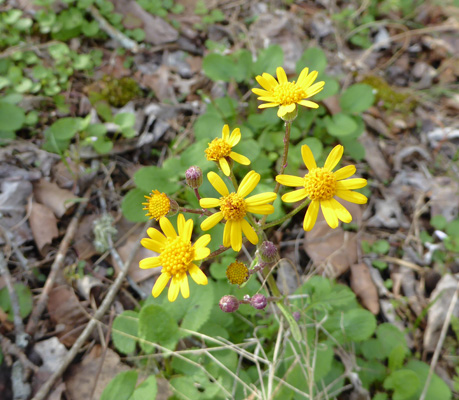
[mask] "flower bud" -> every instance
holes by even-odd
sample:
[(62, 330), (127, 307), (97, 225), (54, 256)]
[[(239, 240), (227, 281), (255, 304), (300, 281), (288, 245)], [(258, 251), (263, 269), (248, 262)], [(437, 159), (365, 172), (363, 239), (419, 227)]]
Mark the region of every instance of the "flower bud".
[(196, 189), (200, 187), (203, 181), (203, 176), (201, 168), (197, 166), (190, 166), (192, 167), (188, 168), (185, 174), (186, 178), (186, 182), (191, 188)]
[(298, 108), (295, 103), (295, 107), (293, 111), (291, 112), (286, 113), (285, 115), (281, 117), (283, 121), (284, 121), (287, 123), (291, 122), (295, 120), (298, 114)]
[(301, 316), (300, 312), (298, 311), (294, 311), (292, 315), (296, 322), (298, 322)]
[(177, 202), (173, 199), (169, 198), (170, 202), (170, 209), (168, 213), (167, 212), (167, 217), (170, 217), (176, 215), (179, 210), (179, 206)]
[(269, 263), (273, 263), (277, 261), (278, 261), (279, 257), (278, 251), (276, 246), (272, 242), (268, 241), (264, 241), (260, 246), (258, 250), (261, 258), (264, 262)]
[(221, 298), (219, 305), (222, 311), (229, 313), (237, 311), (239, 307), (239, 300), (234, 296), (230, 295), (226, 295)]
[(262, 310), (263, 309), (267, 306), (267, 298), (262, 294), (255, 294), (251, 299), (251, 304), (254, 308)]

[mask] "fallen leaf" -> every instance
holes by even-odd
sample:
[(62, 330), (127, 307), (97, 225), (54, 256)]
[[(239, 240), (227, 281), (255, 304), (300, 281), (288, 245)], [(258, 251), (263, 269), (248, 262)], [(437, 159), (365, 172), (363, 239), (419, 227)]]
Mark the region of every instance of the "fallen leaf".
[(41, 356), (43, 364), (39, 368), (51, 372), (56, 371), (60, 366), (68, 351), (64, 345), (55, 337), (52, 337), (46, 340), (35, 343), (34, 350)]
[(42, 256), (46, 255), (49, 246), (52, 242), (53, 239), (59, 236), (57, 221), (52, 211), (47, 207), (39, 203), (32, 201), (31, 206), (29, 221), (33, 236), (38, 249)]
[(288, 259), (282, 258), (276, 267), (277, 277), (276, 281), (280, 292), (284, 295), (292, 294), (299, 287), (300, 283), (299, 276), (294, 264)]
[(73, 246), (80, 260), (86, 260), (97, 254), (98, 254), (94, 247), (93, 242), (94, 237), (93, 230), (93, 222), (97, 219), (97, 215), (92, 214), (90, 215), (84, 215), (81, 219), (74, 237)]
[(356, 295), (360, 300), (363, 306), (374, 314), (378, 314), (380, 309), (379, 302), (378, 292), (376, 286), (373, 281), (370, 272), (368, 268), (365, 264), (361, 263), (351, 265), (350, 286)]
[(37, 201), (51, 209), (58, 218), (62, 217), (67, 211), (70, 208), (75, 204), (75, 200), (79, 199), (78, 197), (68, 190), (62, 189), (56, 184), (43, 179), (41, 179), (38, 183), (34, 184), (34, 195)]
[(379, 148), (378, 144), (374, 138), (367, 133), (365, 132), (359, 139), (360, 143), (364, 146), (365, 150), (365, 159), (368, 163), (372, 171), (381, 182), (385, 182), (389, 180), (391, 176), (391, 170), (387, 162), (387, 159)]

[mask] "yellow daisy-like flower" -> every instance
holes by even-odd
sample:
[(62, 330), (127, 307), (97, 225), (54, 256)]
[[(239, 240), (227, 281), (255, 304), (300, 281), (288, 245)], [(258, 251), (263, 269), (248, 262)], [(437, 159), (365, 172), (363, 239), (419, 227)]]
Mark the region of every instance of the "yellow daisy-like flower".
[(200, 206), (204, 208), (209, 208), (220, 207), (220, 211), (206, 218), (201, 224), (201, 229), (206, 231), (212, 228), (224, 218), (226, 222), (223, 235), (223, 245), (227, 247), (231, 246), (236, 251), (240, 251), (242, 244), (242, 232), (252, 244), (258, 244), (258, 236), (245, 217), (248, 212), (257, 214), (268, 215), (273, 213), (274, 209), (273, 205), (268, 204), (276, 199), (277, 194), (273, 192), (267, 192), (244, 198), (253, 191), (260, 180), (260, 175), (254, 171), (250, 171), (242, 180), (237, 191), (230, 193), (223, 180), (214, 172), (209, 172), (207, 176), (212, 185), (222, 197), (218, 198), (204, 198), (200, 200)]
[(170, 200), (165, 193), (161, 193), (157, 190), (153, 190), (150, 196), (144, 196), (148, 202), (141, 204), (145, 206), (143, 209), (149, 212), (145, 215), (150, 217), (150, 219), (154, 219), (158, 220), (162, 217), (166, 216), (170, 210), (171, 205)]
[(222, 133), (222, 138), (216, 138), (210, 143), (208, 143), (208, 147), (205, 151), (207, 160), (219, 162), (218, 163), (221, 169), (226, 176), (230, 176), (230, 167), (228, 161), (229, 158), (243, 165), (249, 165), (250, 161), (247, 157), (232, 151), (232, 148), (238, 144), (241, 138), (241, 133), (239, 128), (234, 129), (230, 136), (228, 124), (223, 126)]
[(340, 220), (346, 223), (352, 222), (352, 217), (345, 207), (334, 198), (335, 196), (347, 201), (358, 204), (365, 204), (367, 201), (367, 197), (360, 193), (351, 190), (364, 187), (367, 183), (366, 179), (361, 178), (347, 179), (353, 175), (356, 171), (355, 165), (351, 165), (341, 168), (335, 172), (332, 172), (340, 160), (343, 154), (343, 146), (339, 145), (335, 146), (327, 157), (325, 164), (323, 168), (318, 168), (313, 155), (310, 149), (307, 145), (303, 145), (301, 149), (302, 158), (309, 172), (304, 177), (300, 177), (288, 175), (278, 175), (275, 180), (284, 186), (299, 187), (304, 187), (300, 189), (283, 195), (282, 200), (287, 203), (296, 202), (308, 197), (312, 199), (305, 216), (303, 225), (304, 231), (310, 231), (315, 224), (320, 206), (326, 221), (330, 227), (334, 229), (338, 227)]
[(210, 249), (206, 247), (212, 237), (208, 234), (201, 236), (192, 246), (191, 241), (191, 237), (194, 225), (192, 219), (186, 220), (183, 214), (179, 214), (177, 219), (178, 231), (178, 235), (168, 218), (162, 217), (159, 221), (162, 230), (164, 234), (153, 228), (148, 228), (147, 233), (150, 238), (145, 238), (141, 240), (142, 246), (159, 254), (159, 256), (146, 258), (140, 261), (139, 266), (142, 269), (147, 269), (162, 266), (161, 274), (157, 280), (152, 290), (152, 295), (157, 298), (164, 289), (170, 279), (172, 281), (168, 291), (168, 298), (170, 302), (175, 301), (180, 291), (184, 298), (189, 298), (189, 288), (187, 272), (197, 284), (204, 285), (208, 283), (207, 277), (193, 261), (201, 260), (207, 257), (210, 253)]
[(278, 67), (276, 71), (277, 75), (277, 81), (272, 75), (265, 73), (256, 77), (257, 82), (264, 88), (262, 89), (255, 88), (251, 90), (256, 94), (259, 95), (258, 100), (267, 102), (258, 106), (258, 108), (279, 107), (277, 114), (281, 119), (287, 114), (292, 113), (296, 110), (297, 104), (311, 108), (319, 108), (318, 104), (305, 99), (312, 97), (323, 89), (325, 82), (321, 81), (313, 84), (318, 75), (317, 71), (309, 72), (308, 68), (304, 68), (299, 75), (298, 81), (289, 82), (283, 67)]

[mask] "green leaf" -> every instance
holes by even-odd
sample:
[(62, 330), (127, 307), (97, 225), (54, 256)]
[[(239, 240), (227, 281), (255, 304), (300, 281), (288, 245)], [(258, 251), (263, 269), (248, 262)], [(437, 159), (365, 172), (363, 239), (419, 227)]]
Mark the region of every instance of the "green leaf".
[(135, 388), (138, 376), (137, 371), (126, 371), (120, 373), (113, 379), (108, 383), (103, 392), (99, 400), (129, 400)]
[(228, 82), (232, 79), (235, 79), (238, 74), (236, 66), (232, 59), (228, 56), (224, 56), (219, 54), (210, 54), (204, 57), (202, 65), (204, 73), (211, 79), (214, 81), (221, 81)]
[(406, 347), (402, 344), (397, 344), (392, 350), (389, 355), (388, 362), (388, 366), (391, 371), (394, 371), (401, 368), (405, 359), (406, 351)]
[(397, 327), (389, 323), (382, 323), (377, 327), (376, 331), (376, 335), (381, 345), (386, 358), (387, 358), (394, 348), (400, 344), (404, 346), (406, 352), (408, 349), (404, 335)]
[(95, 151), (99, 154), (106, 154), (110, 152), (112, 150), (113, 146), (113, 142), (105, 138), (99, 138), (95, 141), (91, 143)]
[(138, 170), (134, 175), (134, 180), (137, 186), (145, 192), (149, 193), (153, 190), (159, 190), (167, 194), (172, 195), (181, 187), (177, 182), (178, 178), (178, 175), (172, 176), (171, 177), (170, 172), (162, 168), (154, 166), (150, 166), (148, 167), (144, 167)]
[(325, 84), (322, 91), (315, 95), (313, 97), (311, 100), (316, 101), (320, 101), (330, 97), (338, 93), (339, 91), (339, 84), (337, 80), (329, 77), (327, 76), (322, 76), (324, 77), (319, 77), (317, 81), (323, 81), (326, 83)]
[[(23, 319), (27, 317), (30, 313), (32, 311), (33, 303), (32, 293), (28, 287), (21, 283), (15, 283), (13, 286), (15, 291), (18, 298), (18, 303), (20, 311), (20, 315)], [(13, 322), (13, 312), (11, 306), (11, 302), (10, 297), (6, 286), (0, 290), (0, 306), (8, 315), (8, 319)]]
[(25, 120), (25, 114), (23, 109), (15, 105), (1, 101), (0, 102), (0, 130), (9, 132), (13, 132), (19, 130), (22, 126)]
[(158, 388), (156, 378), (153, 374), (144, 380), (135, 390), (129, 400), (155, 400), (157, 395)]
[(81, 129), (81, 125), (82, 119), (78, 118), (66, 117), (68, 118), (62, 118), (58, 120), (51, 125), (49, 129), (50, 133), (58, 140), (67, 140), (72, 139), (77, 132)]
[(197, 141), (205, 139), (209, 142), (216, 137), (221, 136), (221, 130), (225, 123), (223, 119), (219, 116), (214, 114), (210, 114), (206, 113), (198, 117), (193, 127), (196, 139)]
[(312, 47), (305, 50), (300, 58), (296, 64), (296, 72), (299, 74), (305, 67), (309, 68), (309, 72), (318, 71), (319, 75), (324, 72), (328, 64), (327, 59), (324, 52), (320, 48)]
[(368, 389), (376, 382), (382, 382), (386, 377), (387, 373), (386, 368), (382, 363), (375, 360), (368, 361), (357, 358), (357, 364), (359, 368), (359, 377), (361, 380), (364, 387)]
[[(450, 389), (446, 383), (436, 374), (434, 373), (431, 378), (431, 380), (426, 395), (425, 400), (452, 400), (452, 394)], [(414, 372), (418, 378), (421, 383), (418, 388), (417, 392), (413, 396), (408, 399), (411, 400), (418, 400), (423, 390), (424, 386), (426, 382), (430, 367), (426, 363), (412, 359), (405, 365), (405, 369)]]
[(452, 237), (459, 237), (459, 219), (455, 219), (447, 224), (446, 229), (445, 229), (447, 234)]
[(442, 230), (446, 228), (447, 222), (446, 218), (442, 215), (436, 215), (431, 218), (430, 222), (433, 227), (438, 230)]
[(121, 127), (121, 129), (130, 128), (134, 127), (135, 121), (135, 115), (132, 113), (127, 112), (125, 113), (119, 113), (115, 115), (113, 122)]
[(260, 75), (264, 73), (268, 73), (274, 75), (277, 67), (283, 65), (284, 61), (284, 54), (282, 48), (278, 45), (273, 45), (269, 47), (260, 51), (257, 57), (256, 61), (253, 65), (253, 73), (256, 75)]
[(190, 297), (187, 299), (181, 299), (176, 300), (178, 305), (183, 302), (181, 306), (186, 312), (181, 324), (181, 328), (196, 331), (206, 322), (208, 321), (212, 307), (215, 301), (214, 296), (213, 285), (195, 285), (190, 283)]
[(123, 214), (125, 218), (132, 222), (144, 222), (148, 220), (148, 218), (145, 214), (148, 212), (144, 209), (142, 203), (146, 201), (145, 197), (146, 192), (140, 189), (136, 188), (131, 190), (124, 196), (121, 207)]
[(293, 338), (298, 342), (302, 341), (301, 333), (298, 324), (291, 313), (284, 307), (284, 305), (279, 302), (280, 303), (277, 303), (278, 308), (280, 309), (290, 326)]
[(117, 350), (124, 354), (133, 353), (136, 347), (137, 340), (136, 339), (138, 332), (138, 313), (130, 310), (128, 310), (117, 316), (113, 322), (112, 335), (113, 343)]
[(352, 309), (346, 312), (345, 312), (342, 318), (342, 329), (344, 329), (344, 335), (350, 340), (355, 342), (362, 341), (367, 339), (374, 333), (376, 326), (376, 320), (373, 314), (367, 310), (359, 309)]
[(351, 133), (351, 138), (345, 137), (347, 138), (340, 138), (340, 142), (344, 147), (345, 154), (346, 154), (355, 160), (359, 162), (363, 160), (365, 157), (366, 151), (365, 153), (365, 148), (358, 140), (357, 142)]
[(252, 55), (249, 50), (243, 49), (233, 55), (236, 61), (235, 72), (235, 78), (237, 82), (241, 82), (252, 78), (252, 68), (253, 64)]
[(139, 314), (139, 337), (141, 338), (140, 345), (147, 354), (151, 353), (156, 349), (152, 344), (157, 343), (165, 347), (172, 349), (176, 344), (178, 342), (179, 336), (178, 326), (176, 322), (170, 315), (168, 310), (156, 304), (150, 304), (142, 308)]
[(416, 373), (410, 370), (406, 369), (402, 369), (393, 372), (386, 378), (383, 385), (385, 389), (390, 389), (394, 391), (392, 398), (394, 400), (409, 400), (417, 391), (420, 385), (420, 381)]
[(356, 122), (349, 115), (342, 113), (336, 113), (331, 118), (327, 116), (324, 120), (326, 128), (329, 134), (333, 136), (338, 137), (346, 136), (352, 134), (356, 130), (358, 126)]
[(372, 248), (375, 253), (380, 254), (386, 254), (388, 253), (390, 249), (390, 245), (388, 241), (386, 240), (384, 240), (380, 239), (382, 240), (377, 240), (377, 241), (373, 243)]
[(221, 389), (214, 383), (209, 381), (207, 377), (207, 382), (202, 380), (201, 382), (196, 382), (195, 379), (196, 376), (191, 377), (183, 376), (176, 378), (172, 378), (170, 381), (171, 386), (174, 388), (174, 391), (178, 398), (185, 400), (200, 400), (220, 398), (215, 396)]
[(344, 112), (353, 113), (358, 113), (362, 112), (366, 110), (372, 106), (375, 98), (372, 87), (368, 85), (364, 84), (356, 84), (351, 86), (341, 95), (340, 100), (340, 106)]
[(388, 355), (381, 342), (379, 339), (370, 339), (363, 342), (361, 346), (362, 353), (367, 360), (371, 360), (375, 359), (378, 360), (382, 360), (386, 359)]

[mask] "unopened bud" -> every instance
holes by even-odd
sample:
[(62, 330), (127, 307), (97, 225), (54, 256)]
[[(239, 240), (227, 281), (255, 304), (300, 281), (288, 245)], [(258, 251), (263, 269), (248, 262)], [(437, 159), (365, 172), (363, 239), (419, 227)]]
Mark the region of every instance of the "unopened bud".
[(239, 300), (234, 296), (230, 295), (226, 295), (221, 298), (219, 305), (222, 311), (229, 313), (237, 311), (239, 307)]
[(298, 322), (301, 316), (300, 312), (296, 311), (292, 314), (296, 322)]
[(298, 108), (295, 103), (295, 109), (291, 112), (286, 113), (283, 117), (281, 117), (285, 122), (290, 123), (295, 120), (298, 114)]
[(190, 166), (192, 167), (188, 168), (185, 174), (186, 178), (186, 182), (191, 188), (196, 189), (200, 187), (203, 181), (203, 176), (201, 168), (197, 166)]
[(278, 261), (279, 257), (277, 247), (272, 242), (268, 241), (264, 241), (260, 246), (258, 250), (262, 260), (267, 263), (274, 263), (274, 262)]
[(169, 198), (170, 204), (170, 208), (168, 214), (167, 212), (167, 217), (169, 217), (173, 216), (178, 213), (179, 207), (179, 206), (177, 202), (173, 199)]
[(263, 309), (266, 307), (268, 302), (266, 297), (262, 294), (255, 294), (251, 299), (251, 304), (254, 308), (262, 310)]

